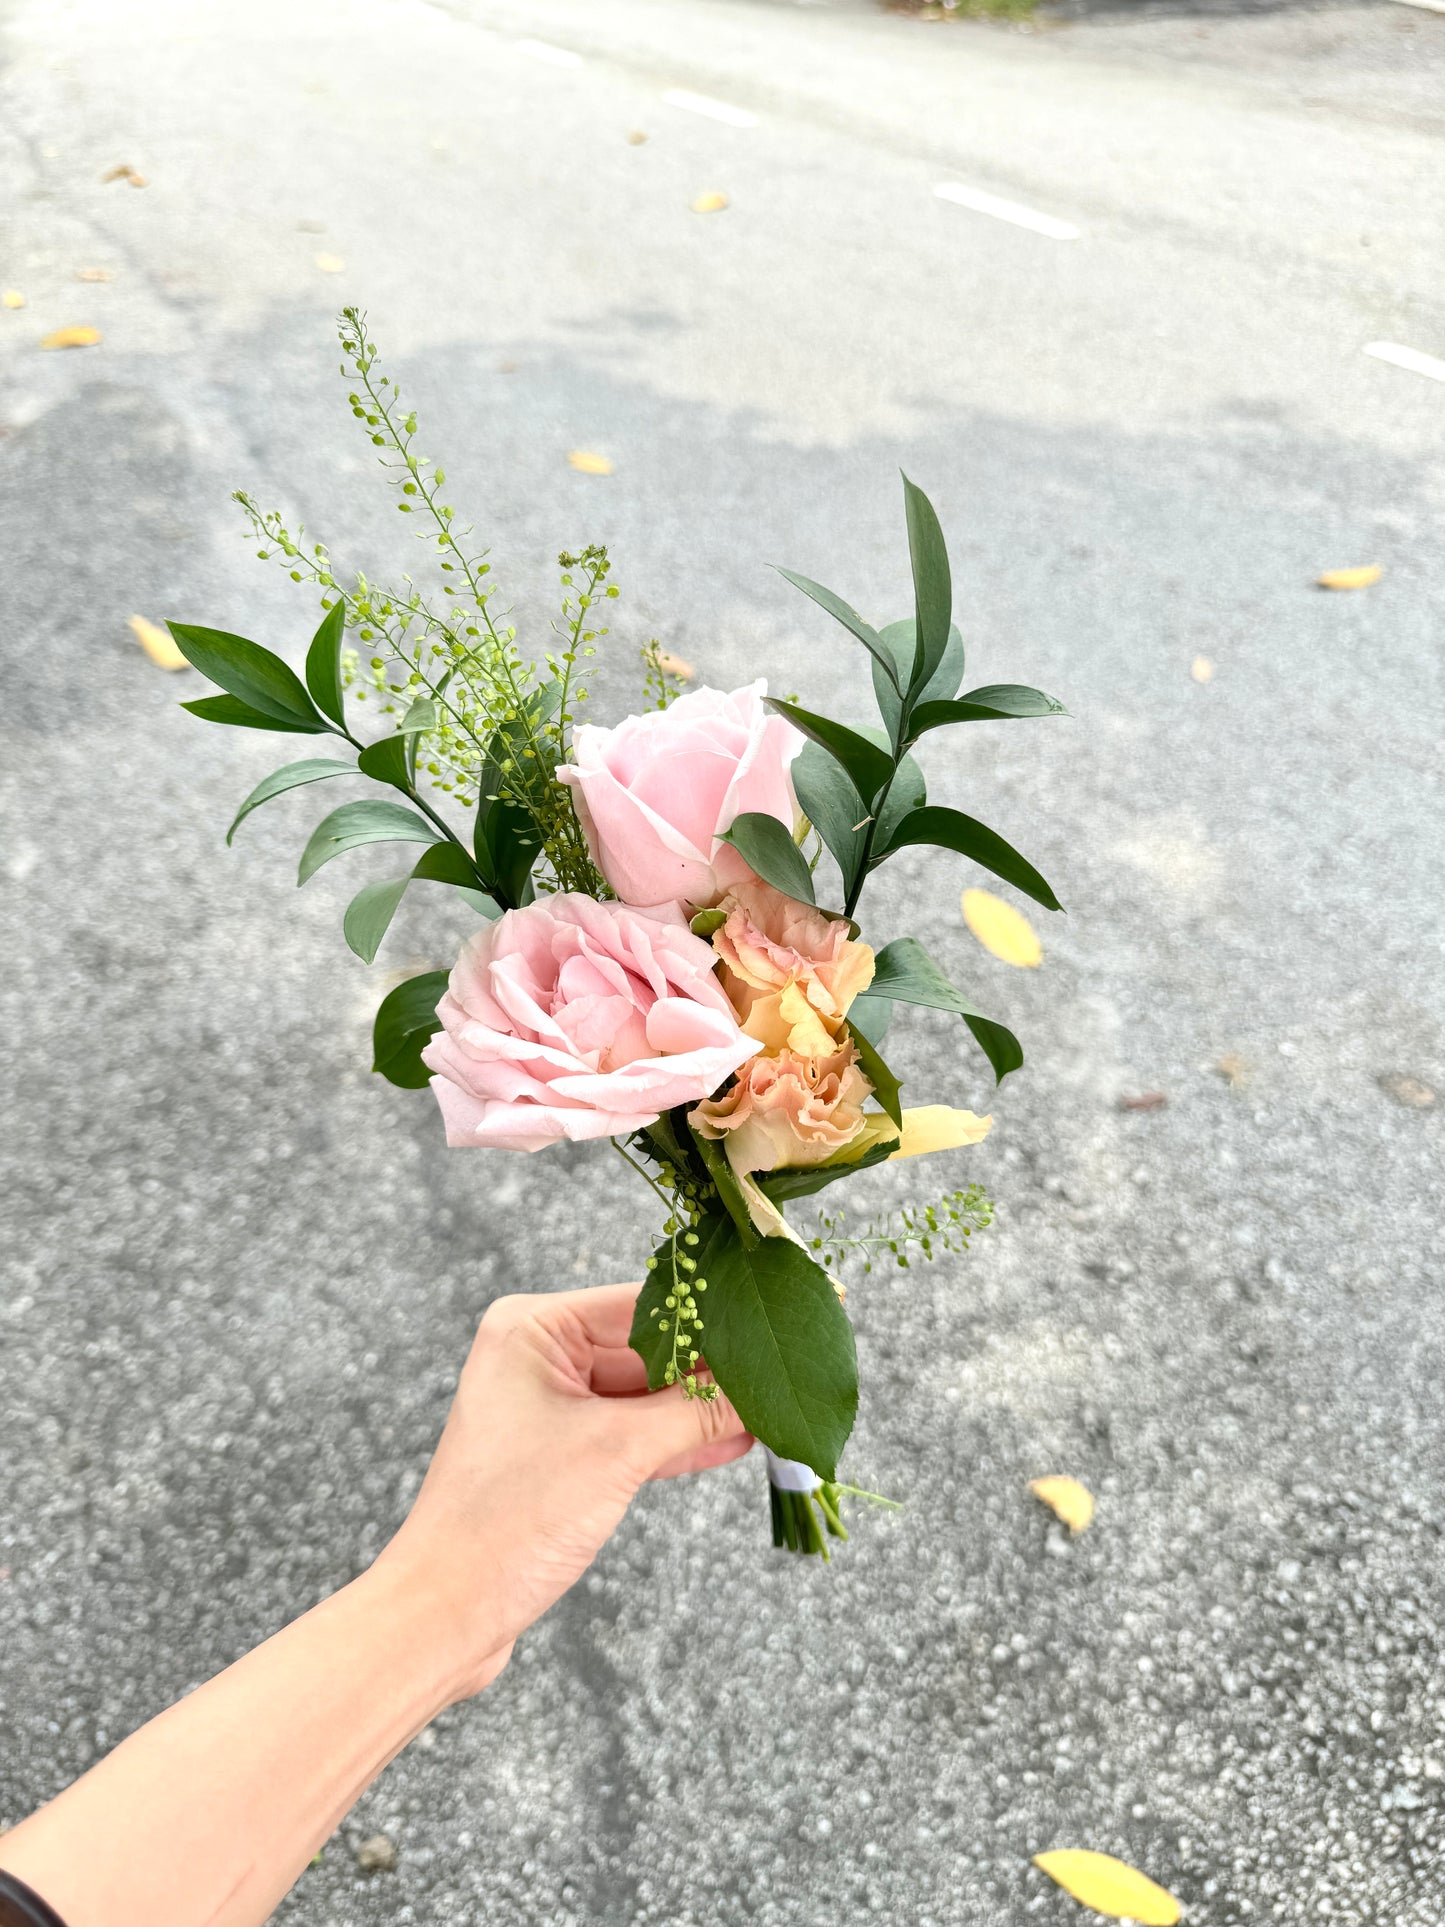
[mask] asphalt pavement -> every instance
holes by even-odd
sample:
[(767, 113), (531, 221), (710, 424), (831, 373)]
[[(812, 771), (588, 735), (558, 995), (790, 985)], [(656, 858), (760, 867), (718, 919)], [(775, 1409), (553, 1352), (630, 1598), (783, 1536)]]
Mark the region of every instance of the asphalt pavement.
[[(409, 903), (373, 970), (344, 948), (339, 915), (367, 857), (295, 891), (292, 864), (320, 808), (287, 798), (221, 839), (277, 745), (183, 715), (200, 679), (153, 667), (126, 626), (132, 614), (215, 622), (297, 655), (316, 604), (249, 554), (229, 490), (284, 506), (349, 565), (400, 572), (412, 556), (336, 378), (331, 314), (357, 300), (531, 638), (546, 642), (558, 549), (607, 540), (621, 588), (598, 714), (634, 705), (634, 650), (653, 634), (721, 687), (755, 677), (861, 722), (866, 690), (848, 640), (766, 567), (785, 562), (888, 620), (908, 607), (899, 465), (930, 491), (949, 535), (973, 680), (1039, 683), (1073, 718), (960, 732), (926, 757), (932, 795), (991, 821), (1050, 877), (1068, 914), (1036, 913), (1043, 967), (1011, 970), (964, 930), (961, 861), (920, 852), (885, 871), (867, 934), (918, 933), (980, 1005), (1014, 1024), (1029, 1062), (994, 1098), (953, 1020), (917, 1012), (895, 1030), (910, 1097), (993, 1109), (993, 1136), (929, 1176), (990, 1186), (999, 1218), (967, 1258), (855, 1284), (864, 1403), (846, 1469), (908, 1505), (864, 1517), (830, 1569), (772, 1554), (760, 1464), (644, 1496), (589, 1578), (536, 1629), (483, 1700), (447, 1713), (390, 1768), (277, 1915), (298, 1927), (404, 1922), (991, 1927), (1087, 1919), (1029, 1860), (1058, 1845), (1114, 1852), (1178, 1894), (1191, 1926), (1436, 1927), (1445, 1914), (1442, 1500), (1440, 547), (1445, 16), (1401, 5), (1056, 15), (1030, 30), (762, 0), (360, 0), (202, 9), (169, 0), (9, 0), (0, 11), (0, 283), (26, 302), (0, 311), (0, 542), (4, 591), (4, 1271), (0, 1278), (0, 1825), (17, 1821), (136, 1725), (360, 1569), (395, 1527), (423, 1471), (475, 1322), (493, 1294), (637, 1275), (652, 1214), (588, 1148), (525, 1159), (446, 1153), (432, 1102), (368, 1075), (369, 1014), (399, 973), (446, 963), (462, 924), (434, 901)], [(1072, 1541), (1025, 1489), (1059, 1471), (1097, 1494), (1095, 1524)], [(397, 1869), (364, 1875), (354, 1848), (383, 1831)], [(1370, 563), (1372, 588), (1321, 591), (1321, 571)], [(43, 351), (45, 334), (95, 327), (96, 346)]]

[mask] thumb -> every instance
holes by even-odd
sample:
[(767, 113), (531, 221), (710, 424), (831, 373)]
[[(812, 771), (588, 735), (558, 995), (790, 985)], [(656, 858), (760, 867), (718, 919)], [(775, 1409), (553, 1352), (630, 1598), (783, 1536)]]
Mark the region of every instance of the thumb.
[(754, 1442), (730, 1403), (720, 1391), (713, 1399), (688, 1395), (680, 1384), (625, 1401), (629, 1426), (634, 1435), (637, 1459), (643, 1478), (665, 1478), (702, 1470), (729, 1462), (745, 1454)]

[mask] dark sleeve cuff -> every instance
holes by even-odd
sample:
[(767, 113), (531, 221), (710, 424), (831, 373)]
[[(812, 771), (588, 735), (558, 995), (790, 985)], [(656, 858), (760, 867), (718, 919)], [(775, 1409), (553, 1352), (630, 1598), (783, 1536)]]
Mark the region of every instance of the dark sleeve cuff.
[(61, 1918), (49, 1905), (18, 1879), (0, 1869), (0, 1927), (66, 1927)]

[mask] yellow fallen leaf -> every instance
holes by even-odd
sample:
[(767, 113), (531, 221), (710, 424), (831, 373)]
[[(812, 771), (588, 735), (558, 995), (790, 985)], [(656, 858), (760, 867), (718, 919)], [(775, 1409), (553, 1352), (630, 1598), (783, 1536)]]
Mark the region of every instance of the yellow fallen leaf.
[(1379, 565), (1365, 565), (1323, 572), (1317, 580), (1319, 587), (1332, 590), (1346, 590), (1367, 587), (1380, 580), (1383, 572)]
[(1228, 1053), (1216, 1061), (1214, 1068), (1218, 1075), (1224, 1078), (1233, 1089), (1247, 1082), (1249, 1075), (1249, 1067), (1245, 1059), (1234, 1053)]
[(692, 665), (683, 659), (667, 651), (658, 651), (655, 659), (658, 669), (668, 676), (680, 681), (689, 682), (695, 679), (696, 671)]
[(1071, 1534), (1077, 1536), (1087, 1529), (1093, 1518), (1095, 1503), (1093, 1496), (1079, 1481), (1064, 1475), (1053, 1475), (1030, 1481), (1029, 1490), (1054, 1512), (1055, 1516), (1068, 1527)]
[(0, 303), (7, 309), (15, 310), (23, 308), (26, 304), (25, 296), (19, 290), (7, 289), (0, 293)]
[(345, 264), (342, 258), (334, 254), (326, 252), (316, 254), (315, 265), (320, 271), (328, 273), (340, 273), (344, 271)]
[(1040, 965), (1042, 953), (1040, 942), (1030, 923), (1018, 910), (983, 888), (971, 888), (964, 891), (961, 901), (962, 912), (968, 928), (979, 942), (994, 956), (1014, 966), (1032, 968)]
[(103, 267), (86, 267), (77, 270), (76, 279), (85, 283), (105, 283), (113, 280), (113, 270)]
[(714, 190), (701, 193), (691, 201), (691, 212), (702, 214), (725, 210), (729, 205), (729, 197), (719, 191)]
[(124, 180), (134, 187), (141, 188), (147, 186), (147, 179), (129, 164), (119, 164), (101, 175), (102, 183), (109, 183), (118, 180)]
[(634, 129), (628, 131), (625, 137), (627, 144), (636, 146), (647, 143), (648, 135), (642, 130)]
[(102, 337), (97, 329), (90, 325), (66, 326), (45, 336), (40, 343), (41, 349), (65, 349), (85, 347), (98, 344)]
[(567, 458), (568, 463), (575, 471), (592, 475), (610, 475), (613, 471), (614, 465), (610, 459), (598, 453), (582, 450), (573, 450), (568, 453)]
[(1198, 683), (1204, 684), (1212, 680), (1215, 672), (1215, 666), (1211, 658), (1201, 655), (1194, 659), (1191, 666), (1191, 676)]
[(1134, 1920), (1142, 1927), (1174, 1927), (1181, 1917), (1181, 1906), (1172, 1895), (1132, 1867), (1108, 1855), (1080, 1849), (1062, 1849), (1034, 1856), (1034, 1863), (1077, 1901), (1110, 1918)]
[(138, 614), (129, 618), (129, 626), (150, 660), (160, 668), (171, 671), (181, 670), (190, 666), (168, 632)]

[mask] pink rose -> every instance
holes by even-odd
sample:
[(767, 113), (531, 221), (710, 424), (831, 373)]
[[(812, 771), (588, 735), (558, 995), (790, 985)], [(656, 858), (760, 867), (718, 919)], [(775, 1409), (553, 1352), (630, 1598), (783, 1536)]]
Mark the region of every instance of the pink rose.
[(727, 917), (711, 940), (723, 967), (723, 982), (745, 1030), (771, 1052), (786, 1049), (801, 1057), (820, 1058), (834, 1052), (848, 1007), (872, 982), (875, 960), (870, 946), (848, 938), (849, 924), (786, 896), (757, 879), (731, 887), (718, 907)]
[(790, 1052), (752, 1059), (729, 1090), (716, 1100), (708, 1099), (690, 1114), (690, 1121), (703, 1137), (723, 1140), (729, 1162), (738, 1176), (820, 1163), (836, 1155), (865, 1131), (867, 1123), (862, 1107), (873, 1087), (857, 1065), (855, 1047), (850, 1043), (822, 1058), (802, 1058)]
[(712, 947), (682, 926), (664, 924), (627, 907), (562, 893), (505, 914), (465, 944), (437, 1010), (443, 1025), (423, 1052), (452, 1147), (478, 1145), (533, 1151), (564, 1138), (574, 1141), (629, 1133), (654, 1122), (664, 1110), (708, 1096), (759, 1048), (744, 1034), (714, 974)]
[(713, 904), (727, 886), (752, 874), (736, 851), (718, 839), (741, 813), (773, 815), (793, 832), (797, 808), (788, 768), (805, 740), (792, 725), (764, 710), (765, 680), (729, 694), (703, 687), (679, 698), (667, 709), (629, 718), (613, 729), (584, 725), (574, 733), (574, 763), (559, 768), (558, 779), (568, 785), (594, 861), (619, 899), (639, 906), (678, 901), (696, 907)]

